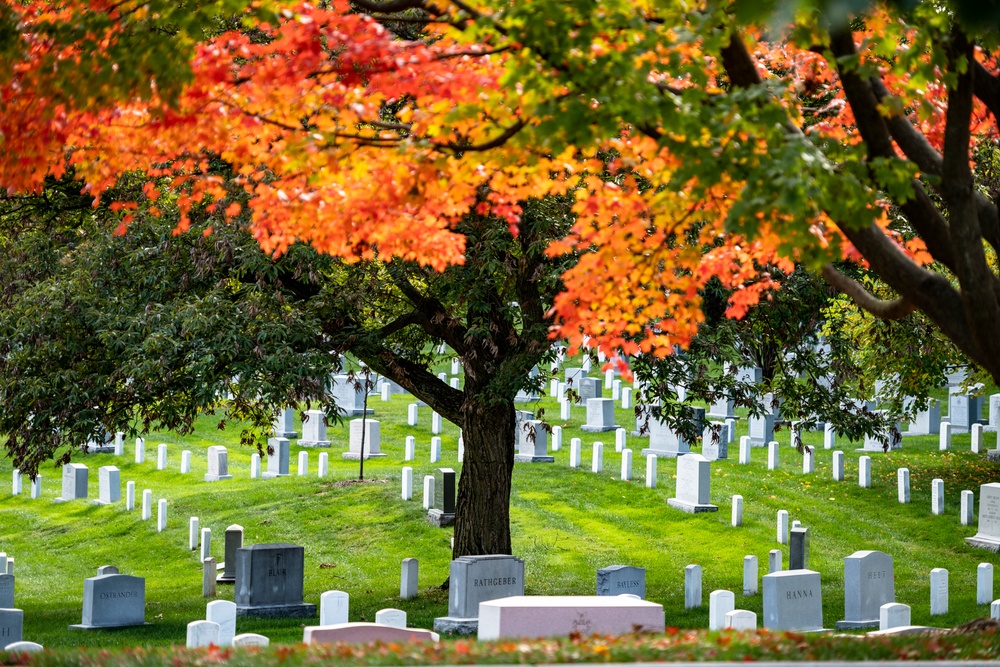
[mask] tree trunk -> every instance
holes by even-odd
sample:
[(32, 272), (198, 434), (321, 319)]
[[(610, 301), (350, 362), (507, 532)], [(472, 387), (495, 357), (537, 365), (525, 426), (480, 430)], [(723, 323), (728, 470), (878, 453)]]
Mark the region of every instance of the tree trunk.
[(509, 514), (509, 505), (514, 460), (515, 420), (513, 399), (507, 399), (497, 402), (495, 398), (486, 406), (467, 386), (464, 413), (463, 438), (465, 450), (462, 472), (458, 484), (453, 559), (464, 555), (512, 554)]

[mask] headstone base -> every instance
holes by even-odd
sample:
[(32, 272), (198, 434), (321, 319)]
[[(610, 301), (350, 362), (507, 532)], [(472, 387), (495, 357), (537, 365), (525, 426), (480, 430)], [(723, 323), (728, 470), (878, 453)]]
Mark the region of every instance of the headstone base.
[(283, 474), (266, 471), (262, 473), (262, 479), (272, 479), (282, 477), (290, 477), (292, 474)]
[(648, 438), (650, 434), (648, 428), (645, 432), (641, 432), (638, 430), (634, 430), (630, 432), (631, 437), (643, 437)]
[(114, 454), (115, 450), (114, 443), (109, 444), (100, 446), (90, 445), (87, 446), (87, 454), (102, 453), (107, 453)]
[(514, 400), (514, 404), (521, 404), (528, 403), (537, 402), (541, 399), (537, 396), (516, 396)]
[(130, 627), (137, 627), (153, 625), (148, 622), (143, 622), (145, 623), (135, 624), (136, 623), (121, 625), (95, 625), (73, 624), (68, 626), (69, 629), (74, 630), (93, 630), (112, 629)]
[(204, 474), (204, 482), (216, 482), (216, 481), (232, 479), (234, 477), (231, 475), (220, 475)]
[(312, 447), (310, 448), (318, 447), (327, 448), (331, 447), (331, 441), (319, 441), (305, 440), (301, 439), (297, 441), (298, 446), (303, 447)]
[(81, 500), (77, 498), (65, 499), (61, 497), (58, 497), (54, 499), (54, 502), (58, 503), (71, 502), (75, 500)]
[(676, 458), (690, 452), (682, 452), (666, 450), (662, 450), (647, 448), (642, 450), (642, 457), (645, 458), (651, 454), (656, 455), (658, 459), (669, 458)]
[(1000, 553), (1000, 540), (994, 537), (978, 534), (972, 537), (966, 538), (966, 542), (971, 546), (988, 550), (996, 553)]
[(317, 614), (316, 605), (312, 604), (302, 603), (303, 604), (263, 606), (237, 606), (236, 613), (237, 617), (251, 617), (270, 618), (293, 617), (315, 617)]
[(438, 617), (434, 619), (433, 627), (434, 631), (443, 634), (464, 635), (478, 635), (479, 618)]
[(438, 527), (445, 527), (454, 525), (455, 521), (455, 513), (446, 513), (437, 509), (429, 509), (427, 518), (430, 523)]
[(707, 512), (714, 512), (718, 511), (718, 506), (710, 504), (701, 504), (689, 503), (675, 498), (671, 498), (667, 500), (669, 506), (679, 509), (687, 513), (693, 514)]
[(354, 409), (344, 410), (343, 416), (352, 417), (358, 417), (364, 415), (374, 415), (375, 411), (371, 408), (366, 410), (358, 409)]
[(880, 625), (879, 619), (874, 619), (872, 620), (851, 621), (847, 620), (836, 621), (835, 628), (838, 630), (848, 630), (874, 628), (878, 628)]
[(620, 426), (616, 425), (602, 426), (597, 426), (584, 424), (580, 427), (583, 432), (594, 433), (614, 431)]
[(235, 576), (219, 575), (216, 580), (216, 584), (235, 585)]
[(539, 456), (523, 455), (517, 454), (514, 458), (515, 463), (519, 462), (534, 463), (554, 463), (555, 459), (551, 456)]
[(921, 634), (927, 632), (939, 631), (943, 629), (929, 626), (912, 626), (901, 626), (884, 630), (875, 631), (866, 633), (866, 636), (899, 635)]
[[(342, 459), (355, 460), (360, 460), (361, 457), (359, 453), (351, 452), (346, 452), (342, 454)], [(366, 453), (364, 458), (366, 460), (374, 458), (381, 458), (388, 456), (384, 453), (370, 454)]]
[(294, 431), (285, 431), (281, 432), (275, 430), (274, 437), (280, 438), (293, 439), (298, 438), (298, 432)]

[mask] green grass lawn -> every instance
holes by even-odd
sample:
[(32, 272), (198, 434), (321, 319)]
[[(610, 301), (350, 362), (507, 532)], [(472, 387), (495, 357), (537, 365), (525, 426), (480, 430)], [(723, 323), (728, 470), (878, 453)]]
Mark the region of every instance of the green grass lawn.
[[(123, 501), (112, 506), (94, 506), (89, 500), (57, 504), (61, 472), (51, 465), (42, 470), (42, 498), (31, 500), (26, 479), (22, 496), (10, 496), (10, 459), (0, 460), (0, 550), (16, 558), (16, 605), (25, 611), (24, 638), (51, 647), (161, 646), (184, 643), (186, 623), (205, 617), (198, 552), (188, 551), (188, 517), (213, 530), (212, 554), (221, 562), (225, 527), (237, 523), (245, 528), (245, 544), (287, 542), (305, 547), (305, 601), (318, 604), (321, 592), (337, 588), (351, 594), (350, 620), (372, 621), (377, 610), (390, 606), (406, 610), (410, 626), (425, 627), (447, 612), (447, 593), (439, 588), (448, 576), (451, 530), (431, 527), (421, 506), (422, 478), (440, 465), (457, 468), (457, 426), (444, 423), (442, 463), (430, 464), (430, 409), (421, 407), (418, 427), (406, 427), (407, 395), (394, 395), (389, 402), (370, 398), (382, 431), (381, 448), (388, 457), (365, 461), (366, 484), (347, 483), (358, 476), (358, 462), (340, 459), (347, 446), (347, 423), (330, 426), (331, 450), (309, 450), (309, 475), (295, 477), (298, 448), (293, 440), (290, 478), (250, 480), (250, 450), (239, 447), (239, 425), (216, 429), (217, 417), (203, 417), (192, 436), (154, 433), (146, 436), (146, 463), (135, 465), (133, 443), (127, 442), (124, 457), (102, 454), (73, 457), (90, 468), (90, 500), (97, 497), (97, 468), (114, 464), (121, 469)], [(783, 509), (811, 530), (810, 567), (822, 575), (825, 626), (843, 618), (843, 558), (857, 550), (878, 549), (894, 556), (896, 599), (912, 606), (912, 623), (952, 627), (989, 614), (988, 607), (976, 605), (976, 568), (981, 561), (1000, 566), (998, 555), (966, 546), (976, 527), (959, 525), (959, 493), (964, 489), (974, 490), (978, 506), (979, 484), (1000, 480), (1000, 467), (969, 451), (969, 435), (954, 435), (952, 451), (938, 452), (937, 436), (905, 439), (903, 451), (872, 455), (872, 489), (858, 488), (858, 444), (839, 441), (846, 458), (846, 480), (838, 484), (831, 477), (832, 452), (823, 449), (821, 432), (803, 434), (806, 444), (816, 447), (816, 473), (805, 476), (786, 429), (775, 435), (782, 444), (780, 470), (766, 471), (766, 449), (754, 449), (751, 465), (737, 465), (738, 440), (730, 446), (730, 460), (713, 463), (711, 499), (720, 511), (692, 516), (666, 506), (673, 493), (676, 461), (660, 459), (657, 489), (645, 489), (644, 439), (628, 437), (635, 459), (632, 483), (619, 481), (620, 457), (614, 450), (614, 434), (581, 433), (586, 410), (578, 406), (563, 427), (563, 445), (554, 464), (519, 464), (515, 467), (511, 511), (514, 553), (525, 560), (527, 595), (594, 594), (596, 569), (618, 563), (647, 569), (647, 597), (664, 605), (668, 627), (707, 628), (709, 592), (721, 588), (736, 592), (736, 606), (762, 614), (762, 596), (742, 596), (743, 557), (757, 555), (762, 576), (767, 571), (768, 551), (780, 548), (787, 568), (789, 547), (776, 543), (776, 511)], [(110, 631), (69, 631), (66, 626), (80, 622), (84, 578), (106, 563), (146, 579), (146, 627)], [(240, 619), (236, 632), (258, 632), (281, 644), (299, 642), (308, 619)], [(946, 616), (929, 616), (929, 571), (938, 566), (950, 571), (950, 610)], [(226, 444), (232, 480), (205, 484), (207, 447)], [(399, 600), (400, 561), (408, 556), (420, 559), (420, 594), (415, 600)], [(683, 571), (689, 563), (703, 567), (703, 607), (684, 610)], [(417, 439), (413, 501), (400, 500), (400, 483), (406, 434)], [(911, 471), (912, 503), (901, 506), (896, 499), (896, 469), (905, 466)], [(938, 476), (945, 481), (945, 514), (931, 515), (930, 482)], [(590, 448), (595, 439), (605, 443), (604, 473), (590, 473)], [(569, 442), (574, 436), (583, 438), (583, 467), (569, 468)], [(744, 497), (744, 526), (730, 526), (732, 494)], [(139, 506), (144, 488), (153, 491), (153, 520), (141, 522)], [(168, 499), (168, 529), (156, 533), (155, 502)], [(543, 407), (550, 423), (559, 424), (556, 401), (545, 398), (525, 409)], [(156, 471), (156, 445), (169, 444), (168, 471)], [(125, 482), (136, 482), (137, 509), (125, 512)], [(324, 480), (316, 477), (318, 452), (330, 454), (330, 473)], [(193, 451), (192, 473), (179, 474), (181, 450)], [(636, 418), (618, 406), (617, 422), (632, 432)], [(233, 599), (233, 588), (220, 586), (220, 598)]]

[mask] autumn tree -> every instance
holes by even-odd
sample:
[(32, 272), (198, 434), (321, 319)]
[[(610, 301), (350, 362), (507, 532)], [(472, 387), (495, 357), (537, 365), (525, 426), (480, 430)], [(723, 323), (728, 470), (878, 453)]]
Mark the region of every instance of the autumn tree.
[[(971, 166), (995, 138), (1000, 96), (995, 31), (969, 20), (968, 3), (870, 3), (846, 14), (843, 3), (801, 0), (773, 14), (766, 3), (542, 2), (358, 0), (323, 6), (275, 4), (235, 17), (241, 29), (197, 33), (189, 23), (174, 30), (166, 3), (26, 3), (4, 9), (6, 70), (0, 75), (0, 181), (11, 193), (35, 191), (70, 168), (98, 207), (104, 200), (125, 231), (139, 209), (157, 215), (161, 198), (176, 206), (178, 232), (188, 229), (201, 209), (232, 221), (249, 214), (251, 232), (266, 254), (287, 254), (300, 242), (350, 263), (378, 261), (389, 274), (403, 262), (438, 272), (469, 261), (469, 236), (461, 230), (470, 213), (503, 224), (518, 239), (527, 216), (522, 202), (572, 194), (574, 225), (545, 252), (579, 259), (561, 276), (565, 289), (553, 300), (554, 334), (580, 346), (585, 337), (608, 353), (665, 355), (691, 345), (704, 321), (703, 296), (713, 279), (727, 291), (726, 316), (742, 317), (796, 268), (815, 271), (869, 312), (888, 320), (918, 309), (968, 358), (1000, 382), (1000, 356), (992, 339), (1000, 318), (1000, 283), (993, 259), (1000, 244), (1000, 221), (995, 200)], [(877, 298), (837, 262), (865, 263), (892, 291), (893, 298)], [(109, 189), (137, 170), (150, 178), (132, 200), (108, 200)], [(211, 168), (216, 157), (232, 167), (233, 180), (223, 180)], [(419, 26), (404, 39), (387, 26)], [(239, 3), (196, 5), (238, 12)], [(163, 44), (174, 49), (163, 67)]]
[[(455, 554), (510, 553), (508, 511), (515, 438), (514, 397), (521, 388), (539, 389), (552, 354), (546, 314), (560, 285), (558, 276), (571, 260), (545, 257), (547, 242), (563, 235), (571, 223), (566, 200), (526, 201), (519, 235), (515, 238), (501, 219), (469, 214), (454, 229), (466, 238), (465, 262), (437, 273), (408, 261), (347, 263), (296, 243), (276, 261), (263, 252), (248, 231), (246, 215), (225, 223), (221, 214), (192, 209), (192, 232), (175, 236), (178, 209), (166, 196), (158, 201), (161, 219), (141, 208), (127, 235), (115, 235), (114, 201), (131, 200), (147, 181), (133, 174), (108, 193), (108, 205), (93, 210), (73, 180), (50, 181), (40, 195), (0, 200), (0, 396), (5, 397), (0, 427), (15, 465), (30, 475), (49, 457), (64, 461), (106, 432), (142, 433), (152, 428), (189, 431), (198, 413), (219, 411), (221, 423), (237, 418), (251, 422), (243, 441), (265, 447), (275, 412), (284, 406), (317, 404), (333, 418), (338, 410), (328, 389), (331, 373), (341, 370), (340, 355), (348, 354), (405, 388), (463, 430), (466, 455), (459, 486)], [(432, 372), (442, 342), (457, 354), (466, 373), (462, 390), (452, 388)], [(541, 363), (544, 373), (533, 379), (528, 372)]]

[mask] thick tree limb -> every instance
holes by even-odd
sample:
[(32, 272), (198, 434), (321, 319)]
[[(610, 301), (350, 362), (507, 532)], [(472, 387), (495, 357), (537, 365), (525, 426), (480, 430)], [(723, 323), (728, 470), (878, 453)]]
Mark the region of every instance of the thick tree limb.
[[(893, 115), (884, 119), (895, 143), (903, 150), (906, 157), (912, 161), (926, 174), (941, 177), (943, 173), (943, 158), (922, 133), (916, 129), (910, 121), (903, 116)], [(977, 205), (983, 236), (996, 251), (1000, 252), (1000, 212), (992, 200), (980, 192), (974, 190), (973, 195)], [(879, 78), (873, 78), (870, 83), (877, 99), (880, 103), (891, 94)], [(974, 77), (977, 83), (980, 75), (978, 69)], [(984, 76), (990, 76), (984, 69)]]
[(987, 70), (984, 65), (975, 60), (971, 62), (974, 73), (974, 88), (975, 96), (982, 101), (993, 114), (996, 121), (1000, 122), (1000, 78)]
[[(997, 296), (1000, 284), (988, 262), (983, 246), (977, 206), (974, 196), (974, 180), (969, 162), (971, 141), (970, 121), (973, 109), (973, 83), (974, 69), (967, 65), (973, 61), (974, 53), (973, 46), (961, 29), (956, 26), (951, 31), (948, 51), (948, 68), (955, 77), (953, 84), (948, 86), (948, 100), (944, 138), (942, 183), (940, 188), (946, 202), (952, 240), (955, 248), (956, 266), (955, 272), (963, 293), (965, 310), (971, 334), (985, 350), (991, 345), (1000, 326), (1000, 304)], [(1000, 369), (1000, 362), (983, 365), (995, 376)]]
[(434, 298), (425, 296), (410, 283), (407, 277), (390, 265), (388, 269), (393, 282), (411, 304), (422, 317), (419, 321), (420, 326), (428, 333), (443, 340), (462, 356), (467, 348), (465, 339), (468, 332), (465, 326), (456, 318), (451, 316), (448, 311), (440, 301)]
[(987, 356), (976, 339), (972, 336), (963, 304), (962, 294), (952, 286), (946, 278), (917, 265), (875, 224), (862, 228), (845, 225), (841, 226), (843, 233), (864, 256), (870, 265), (883, 280), (898, 293), (927, 315), (949, 339), (976, 363), (988, 369)]
[[(831, 50), (836, 58), (837, 67), (846, 96), (854, 114), (857, 126), (871, 158), (898, 158), (888, 129), (879, 109), (875, 93), (869, 83), (855, 71), (856, 53), (852, 32), (848, 28), (830, 31)], [(927, 195), (919, 181), (912, 179), (915, 197), (899, 204), (913, 227), (925, 241), (928, 249), (934, 258), (953, 271), (955, 266), (955, 251), (945, 218)]]
[(895, 320), (906, 316), (915, 310), (915, 306), (902, 296), (892, 300), (882, 300), (873, 295), (860, 283), (836, 269), (832, 264), (826, 264), (821, 271), (825, 280), (831, 285), (849, 296), (859, 307), (883, 320)]

